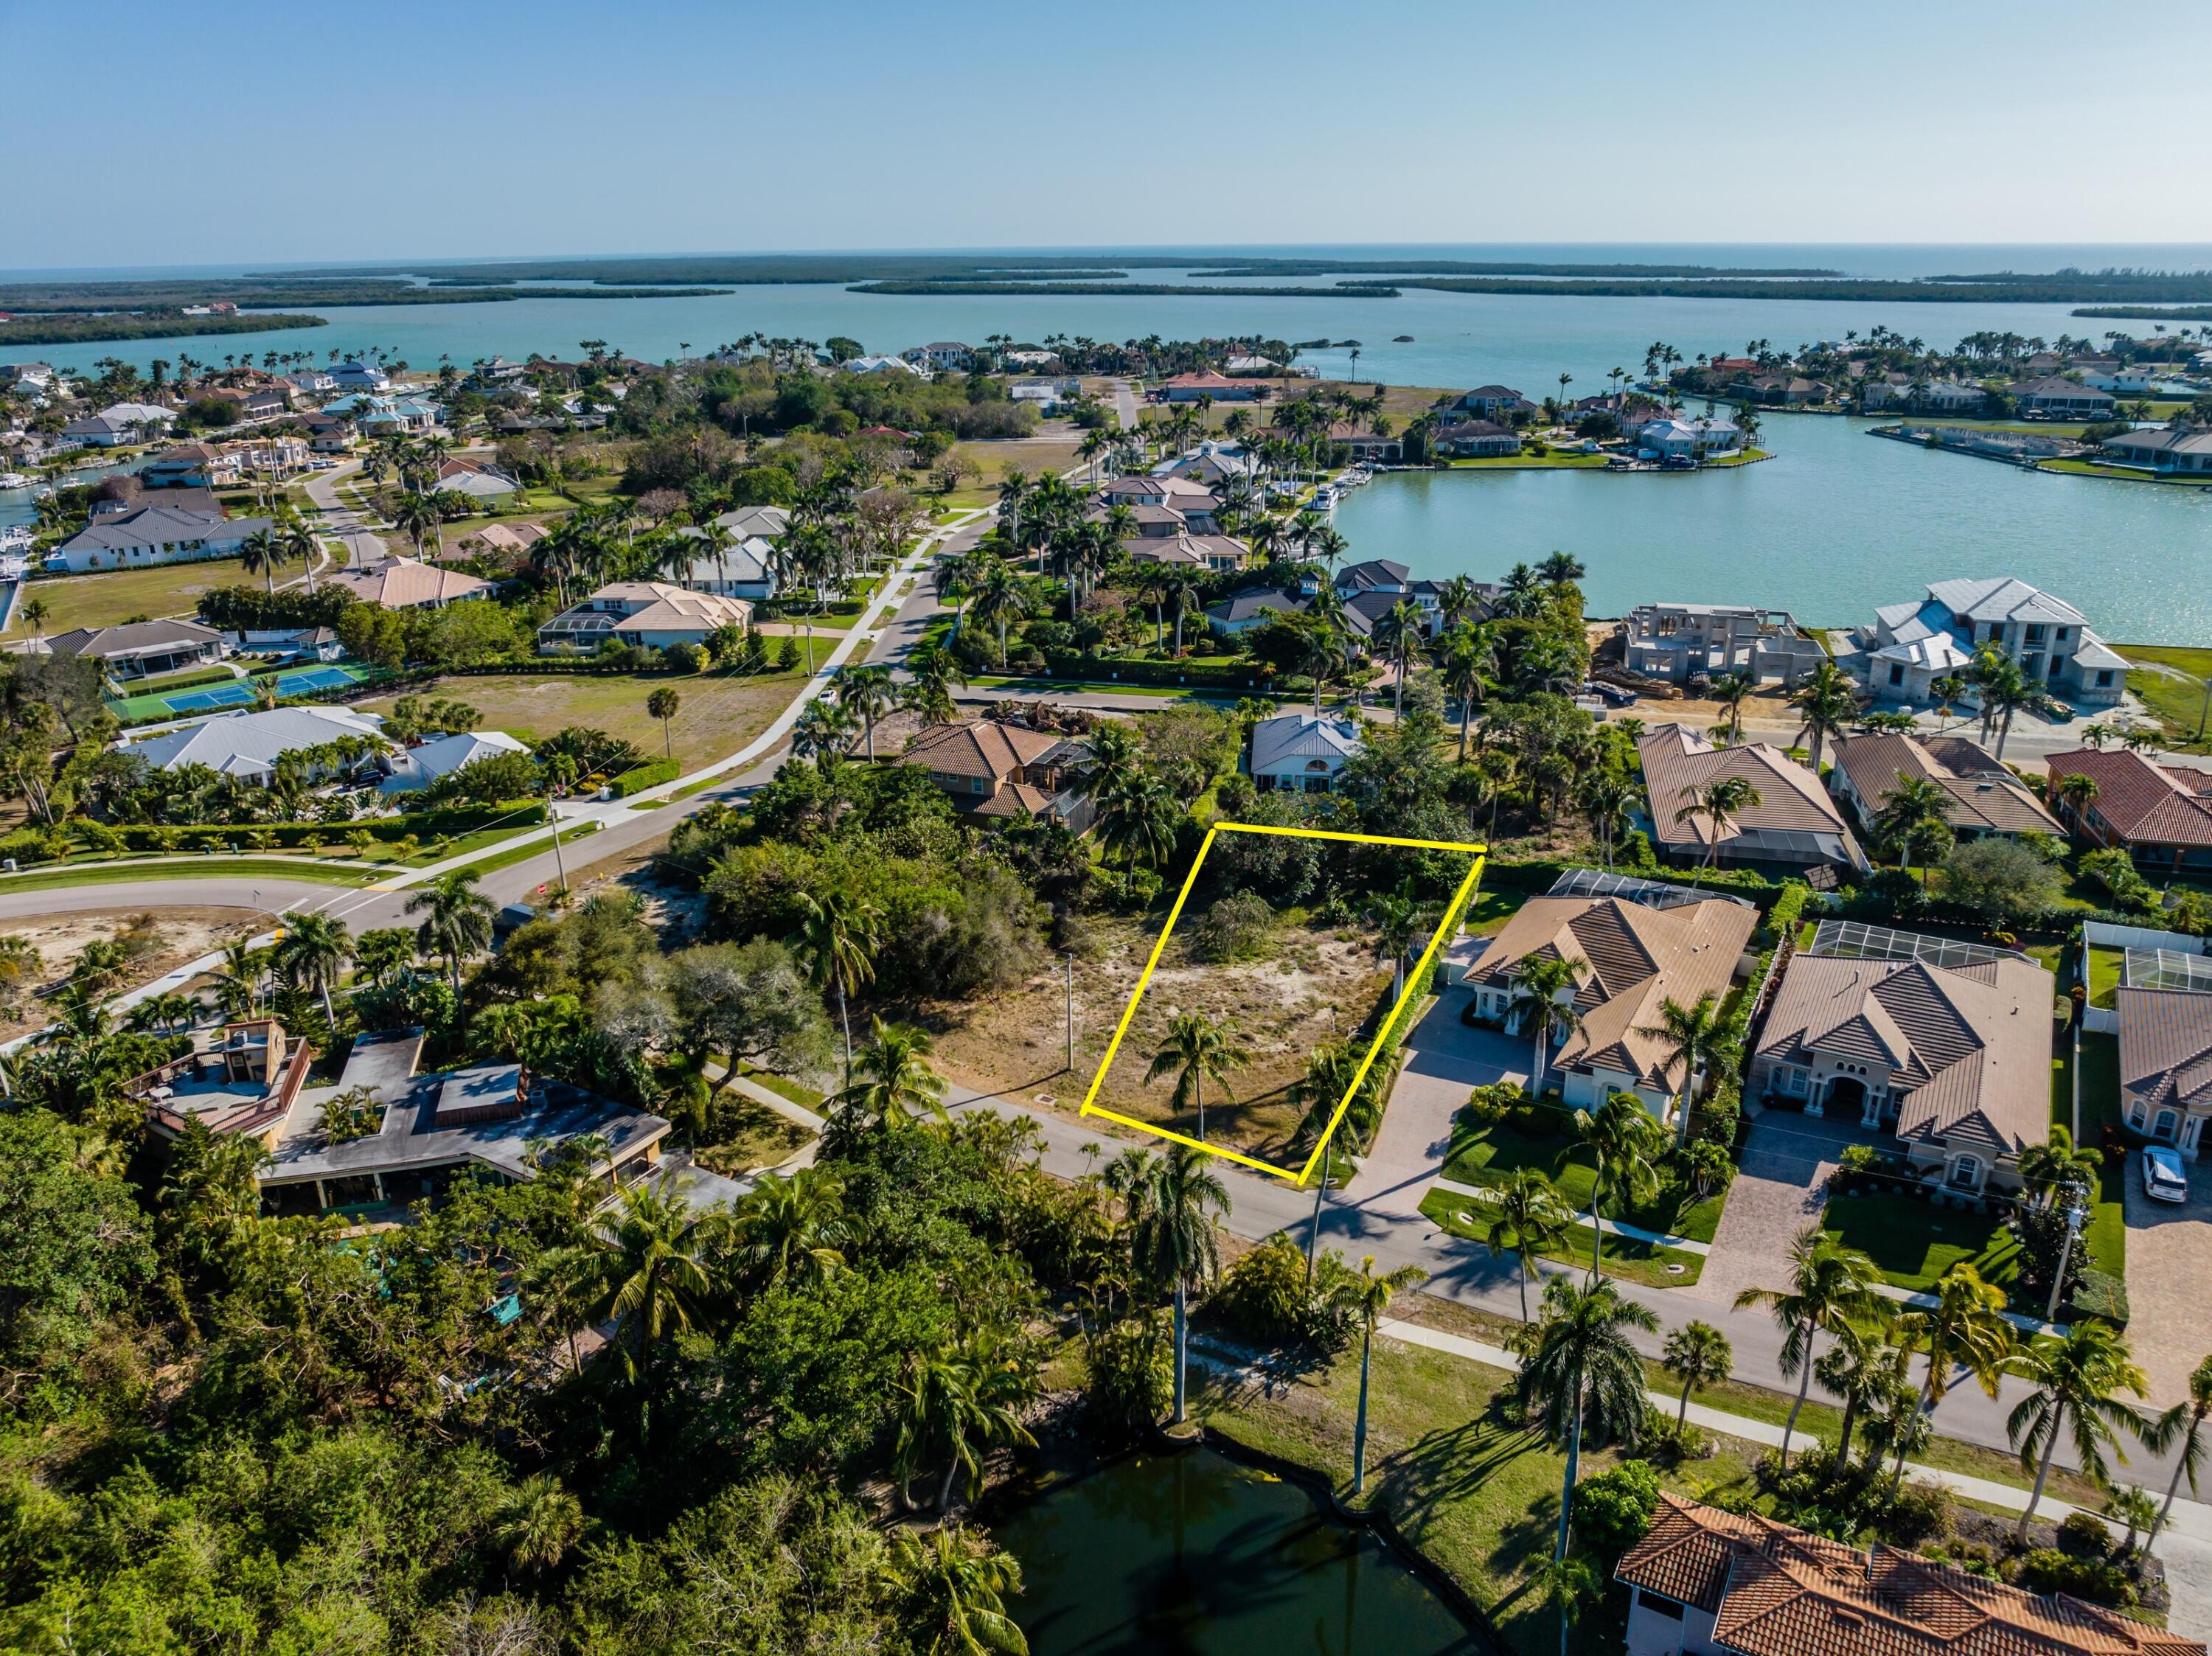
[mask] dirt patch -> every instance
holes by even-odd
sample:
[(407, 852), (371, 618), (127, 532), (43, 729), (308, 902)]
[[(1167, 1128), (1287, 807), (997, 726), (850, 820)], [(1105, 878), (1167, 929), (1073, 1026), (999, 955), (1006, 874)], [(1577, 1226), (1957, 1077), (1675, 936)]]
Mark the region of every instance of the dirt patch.
[(217, 907), (167, 907), (137, 911), (106, 909), (0, 922), (0, 936), (21, 937), (40, 950), (43, 966), (33, 980), (38, 993), (23, 996), (15, 1017), (0, 1021), (0, 1040), (9, 1040), (44, 1026), (50, 1020), (43, 997), (66, 982), (76, 955), (88, 943), (113, 939), (140, 913), (150, 915), (157, 939), (155, 949), (135, 958), (114, 987), (124, 992), (159, 978), (190, 961), (213, 952), (253, 925), (257, 917), (249, 910)]
[[(1180, 935), (1169, 942), (1097, 1098), (1101, 1105), (1137, 1119), (1194, 1131), (1196, 1111), (1176, 1112), (1171, 1076), (1146, 1084), (1144, 1077), (1174, 1016), (1185, 1011), (1233, 1019), (1249, 1061), (1231, 1077), (1231, 1102), (1211, 1077), (1206, 1082), (1207, 1138), (1262, 1158), (1285, 1156), (1302, 1112), (1288, 1095), (1316, 1046), (1351, 1036), (1390, 986), (1365, 928), (1285, 925), (1264, 958), (1220, 966), (1194, 960)], [(938, 1034), (938, 1067), (963, 1086), (1075, 1112), (1150, 955), (1155, 934), (1139, 921), (1115, 920), (1099, 927), (1099, 949), (1074, 968), (1076, 1063), (1066, 1068), (1065, 970), (1057, 961), (1014, 989), (971, 1002), (929, 1004), (921, 1010), (922, 1021)]]

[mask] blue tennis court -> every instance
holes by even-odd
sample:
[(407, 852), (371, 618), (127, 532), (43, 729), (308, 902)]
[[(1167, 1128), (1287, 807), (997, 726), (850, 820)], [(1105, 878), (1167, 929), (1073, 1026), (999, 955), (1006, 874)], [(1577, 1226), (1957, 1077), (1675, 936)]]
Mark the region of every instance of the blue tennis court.
[[(170, 713), (182, 714), (252, 704), (257, 699), (256, 688), (247, 681), (234, 681), (229, 683), (201, 688), (163, 698)], [(283, 697), (344, 686), (356, 681), (360, 675), (343, 666), (323, 664), (282, 673), (276, 679), (276, 689)]]

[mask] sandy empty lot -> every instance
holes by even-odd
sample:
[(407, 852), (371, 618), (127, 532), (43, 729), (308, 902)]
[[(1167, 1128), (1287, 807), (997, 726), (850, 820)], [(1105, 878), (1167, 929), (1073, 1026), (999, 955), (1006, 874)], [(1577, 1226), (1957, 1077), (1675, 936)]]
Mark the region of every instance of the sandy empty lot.
[[(36, 981), (40, 989), (57, 987), (66, 980), (76, 953), (88, 942), (112, 937), (137, 913), (150, 913), (161, 937), (160, 947), (135, 961), (117, 987), (125, 991), (153, 980), (185, 962), (211, 952), (252, 927), (258, 917), (245, 909), (169, 906), (148, 911), (104, 909), (0, 923), (0, 935), (24, 937), (40, 951), (44, 967)], [(16, 1019), (0, 1022), (0, 1040), (12, 1039), (48, 1022), (43, 1001), (27, 996)]]

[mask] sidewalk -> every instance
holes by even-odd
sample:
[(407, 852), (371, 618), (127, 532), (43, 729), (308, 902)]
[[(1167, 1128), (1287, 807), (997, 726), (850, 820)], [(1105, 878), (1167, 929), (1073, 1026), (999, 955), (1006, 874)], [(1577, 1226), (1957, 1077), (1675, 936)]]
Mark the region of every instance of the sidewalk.
[[(1711, 1245), (1687, 1238), (1656, 1232), (1608, 1217), (1603, 1221), (1606, 1234), (1699, 1255), (1708, 1255)], [(1432, 1181), (1432, 1188), (1474, 1199), (1496, 1200), (1496, 1192), (1440, 1177)], [(1586, 1222), (1588, 1216), (1584, 1210), (1577, 1217)]]

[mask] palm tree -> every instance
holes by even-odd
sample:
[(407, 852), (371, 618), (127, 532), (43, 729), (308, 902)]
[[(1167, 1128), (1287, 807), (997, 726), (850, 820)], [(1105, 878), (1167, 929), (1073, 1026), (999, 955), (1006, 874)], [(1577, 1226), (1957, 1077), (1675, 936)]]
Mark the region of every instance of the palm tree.
[(1722, 1331), (1703, 1321), (1693, 1320), (1669, 1333), (1663, 1349), (1662, 1366), (1666, 1373), (1682, 1382), (1678, 1422), (1678, 1432), (1686, 1426), (1687, 1404), (1694, 1388), (1727, 1380), (1732, 1371), (1733, 1354), (1731, 1343)]
[(422, 556), (425, 537), (437, 529), (442, 519), (438, 503), (429, 495), (410, 488), (402, 493), (391, 514), (393, 525), (409, 535), (417, 560)]
[(1458, 703), (1460, 710), (1458, 762), (1465, 764), (1472, 712), (1491, 683), (1496, 670), (1495, 645), (1488, 628), (1449, 624), (1442, 639), (1439, 667), (1442, 686), (1447, 696)]
[(1212, 1215), (1229, 1211), (1228, 1192), (1211, 1169), (1206, 1152), (1177, 1143), (1149, 1165), (1147, 1179), (1129, 1195), (1133, 1265), (1152, 1280), (1171, 1279), (1174, 1291), (1175, 1380), (1173, 1424), (1182, 1424), (1186, 1416), (1188, 1339), (1187, 1289), (1192, 1279), (1210, 1277), (1219, 1266), (1218, 1232)]
[(2071, 1187), (2085, 1192), (2097, 1188), (2101, 1176), (2102, 1159), (2096, 1152), (2076, 1147), (2069, 1130), (2061, 1123), (2053, 1125), (2045, 1143), (2024, 1147), (2018, 1158), (2018, 1173), (2024, 1186), (2035, 1192), (2038, 1205), (2048, 1207), (2055, 1204)]
[(840, 670), (835, 688), (839, 703), (863, 723), (868, 759), (874, 760), (873, 733), (875, 723), (895, 707), (897, 699), (890, 669), (884, 667), (848, 667)]
[(1594, 830), (1600, 837), (1605, 868), (1610, 871), (1613, 840), (1632, 826), (1633, 813), (1643, 795), (1642, 786), (1635, 779), (1618, 770), (1605, 768), (1591, 773), (1580, 789), (1581, 800)]
[(1856, 1425), (1863, 1411), (1870, 1420), (1881, 1420), (1880, 1408), (1911, 1394), (1908, 1375), (1911, 1353), (1893, 1318), (1874, 1325), (1841, 1324), (1835, 1329), (1833, 1344), (1814, 1364), (1815, 1377), (1826, 1392), (1844, 1399), (1844, 1410), (1839, 1424), (1835, 1459), (1839, 1466), (1849, 1465)]
[(1497, 1213), (1487, 1227), (1482, 1240), (1493, 1256), (1510, 1250), (1517, 1258), (1522, 1321), (1529, 1321), (1527, 1295), (1532, 1256), (1561, 1249), (1573, 1226), (1574, 1216), (1549, 1179), (1538, 1169), (1525, 1168), (1515, 1170), (1504, 1186), (1492, 1188), (1488, 1197)]
[(1631, 1094), (1615, 1091), (1595, 1113), (1577, 1109), (1572, 1119), (1578, 1136), (1590, 1145), (1596, 1162), (1589, 1211), (1593, 1238), (1590, 1277), (1595, 1282), (1601, 1274), (1602, 1208), (1608, 1204), (1626, 1210), (1652, 1198), (1657, 1189), (1656, 1162), (1662, 1138), (1662, 1131), (1641, 1101)]
[(793, 751), (797, 757), (812, 759), (819, 770), (825, 772), (844, 755), (852, 739), (854, 718), (848, 709), (818, 696), (809, 701), (793, 724), (792, 734)]
[(1394, 969), (1393, 1006), (1405, 996), (1406, 956), (1419, 930), (1419, 908), (1410, 897), (1410, 883), (1398, 893), (1382, 894), (1370, 901), (1364, 916), (1376, 931), (1376, 954), (1390, 961)]
[(1347, 1273), (1336, 1283), (1329, 1295), (1331, 1307), (1357, 1317), (1362, 1331), (1362, 1348), (1359, 1398), (1355, 1427), (1352, 1491), (1355, 1497), (1364, 1491), (1370, 1373), (1371, 1344), (1376, 1325), (1395, 1293), (1426, 1280), (1427, 1272), (1409, 1264), (1377, 1277), (1373, 1255), (1367, 1255), (1356, 1275)]
[(1000, 664), (1005, 663), (1009, 621), (1029, 613), (1029, 596), (1020, 577), (1003, 559), (994, 556), (984, 562), (974, 578), (971, 609), (979, 621), (997, 626)]
[(2118, 1428), (2124, 1427), (2141, 1437), (2148, 1429), (2141, 1412), (2117, 1395), (2124, 1391), (2140, 1398), (2148, 1393), (2148, 1379), (2132, 1359), (2124, 1338), (2107, 1324), (2085, 1319), (2073, 1324), (2066, 1338), (2039, 1335), (2014, 1353), (2011, 1369), (2035, 1389), (2007, 1416), (2008, 1438), (2016, 1447), (2023, 1471), (2033, 1466), (2036, 1473), (2029, 1502), (2022, 1513), (2014, 1536), (2023, 1544), (2043, 1491), (2059, 1438), (2065, 1435), (2072, 1444), (2080, 1469), (2102, 1484), (2111, 1482), (2106, 1456), (2108, 1447), (2123, 1465), (2127, 1458), (2118, 1448)]
[(1540, 1409), (1547, 1437), (1567, 1449), (1554, 1560), (1565, 1559), (1583, 1438), (1586, 1429), (1633, 1442), (1648, 1409), (1644, 1370), (1629, 1333), (1656, 1331), (1658, 1319), (1647, 1307), (1621, 1299), (1613, 1283), (1601, 1282), (1585, 1289), (1560, 1275), (1546, 1285), (1543, 1318), (1523, 1344), (1516, 1388), (1522, 1404)]
[(1586, 964), (1577, 957), (1530, 954), (1519, 961), (1514, 972), (1511, 1004), (1526, 1009), (1525, 1019), (1533, 1030), (1534, 1050), (1531, 1094), (1540, 1095), (1551, 1039), (1555, 1032), (1564, 1036), (1579, 1026), (1580, 1017), (1571, 1002), (1559, 999), (1560, 991), (1573, 991), (1578, 985), (1578, 969)]
[(304, 983), (319, 992), (334, 1036), (337, 1031), (337, 1021), (330, 992), (331, 980), (339, 975), (352, 950), (352, 941), (343, 920), (326, 912), (310, 911), (291, 915), (284, 934), (274, 949), (274, 969), (289, 982), (296, 985)]
[(1708, 991), (1686, 1009), (1671, 998), (1663, 998), (1659, 1024), (1638, 1029), (1639, 1034), (1662, 1043), (1668, 1052), (1665, 1069), (1683, 1065), (1678, 1109), (1678, 1147), (1688, 1143), (1692, 1083), (1699, 1070), (1717, 1077), (1723, 1065), (1733, 1062), (1740, 1052), (1740, 1036), (1734, 1022), (1723, 1016), (1716, 996)]
[(1826, 740), (1843, 735), (1858, 712), (1861, 701), (1855, 683), (1832, 660), (1822, 660), (1790, 699), (1801, 717), (1800, 741), (1810, 735), (1812, 769), (1819, 775)]
[(1779, 1364), (1784, 1379), (1800, 1378), (1800, 1387), (1786, 1422), (1780, 1463), (1786, 1471), (1790, 1441), (1812, 1380), (1814, 1341), (1849, 1319), (1871, 1315), (1881, 1304), (1873, 1289), (1880, 1276), (1870, 1259), (1809, 1224), (1794, 1238), (1790, 1251), (1791, 1287), (1786, 1291), (1752, 1287), (1741, 1292), (1734, 1303), (1736, 1309), (1766, 1307), (1784, 1334)]
[(886, 1022), (879, 1016), (872, 1016), (871, 1039), (852, 1066), (852, 1081), (828, 1101), (835, 1107), (891, 1129), (905, 1125), (919, 1115), (930, 1114), (947, 1122), (951, 1119), (943, 1098), (946, 1083), (927, 1061), (933, 1044), (927, 1032), (915, 1026)]
[(873, 905), (835, 890), (818, 896), (802, 890), (799, 895), (803, 922), (793, 941), (794, 951), (817, 987), (835, 986), (844, 1043), (844, 1072), (848, 1083), (853, 1074), (854, 1059), (848, 1002), (848, 988), (873, 982), (872, 950), (879, 941), (881, 913)]
[(221, 952), (222, 965), (216, 974), (217, 1003), (224, 1016), (234, 1022), (252, 1017), (258, 1002), (266, 955), (264, 951), (254, 949), (249, 937), (240, 937), (222, 946)]
[(1210, 1076), (1219, 1084), (1225, 1101), (1234, 1102), (1228, 1078), (1249, 1062), (1249, 1052), (1242, 1045), (1234, 1018), (1212, 1019), (1202, 1013), (1187, 1012), (1175, 1015), (1144, 1077), (1147, 1084), (1170, 1073), (1176, 1078), (1171, 1103), (1178, 1114), (1195, 1105), (1200, 1140), (1206, 1139), (1204, 1082)]
[(241, 567), (246, 574), (264, 573), (268, 592), (274, 597), (274, 570), (285, 561), (285, 546), (270, 529), (264, 528), (254, 531), (244, 538), (240, 548)]
[(297, 561), (302, 564), (308, 591), (312, 595), (314, 591), (314, 565), (320, 554), (320, 546), (314, 535), (304, 524), (295, 521), (277, 532), (279, 542), (286, 561)]
[(2015, 711), (2038, 699), (2039, 691), (2014, 659), (1986, 647), (1970, 669), (1969, 676), (1979, 695), (1984, 743), (1988, 741), (1992, 725), (1997, 728), (1995, 756), (2001, 761)]
[(915, 1605), (918, 1630), (928, 1633), (927, 1656), (1027, 1656), (1029, 1647), (1023, 1632), (1006, 1611), (1006, 1598), (1021, 1592), (1023, 1577), (1018, 1560), (954, 1526), (945, 1524), (922, 1540), (908, 1529), (896, 1530), (892, 1538), (894, 1567)]
[(460, 990), (460, 965), (462, 959), (489, 948), (494, 934), (495, 905), (475, 888), (478, 877), (477, 870), (461, 867), (438, 877), (428, 889), (408, 900), (405, 913), (425, 915), (417, 928), (416, 944), (423, 954), (442, 955), (447, 961), (456, 994)]
[(821, 1168), (804, 1168), (787, 1178), (772, 1172), (762, 1173), (754, 1188), (736, 1202), (732, 1215), (736, 1239), (763, 1279), (772, 1284), (789, 1280), (817, 1286), (846, 1268), (843, 1245), (850, 1240), (854, 1228), (842, 1201), (844, 1185), (835, 1174)]
[(495, 1508), (491, 1532), (494, 1544), (505, 1554), (511, 1568), (526, 1574), (540, 1574), (556, 1567), (584, 1531), (585, 1515), (580, 1501), (550, 1472), (532, 1473), (509, 1492)]
[(1127, 864), (1158, 865), (1173, 852), (1186, 811), (1172, 788), (1156, 774), (1133, 774), (1121, 786), (1097, 793), (1097, 830), (1101, 843), (1108, 851), (1121, 854)]
[(2198, 1489), (2198, 1470), (2207, 1448), (2203, 1430), (2208, 1417), (2212, 1417), (2212, 1357), (2206, 1357), (2191, 1373), (2187, 1382), (2188, 1398), (2157, 1417), (2143, 1435), (2144, 1443), (2156, 1454), (2179, 1448), (2175, 1466), (2164, 1499), (2145, 1542), (2146, 1550), (2154, 1545), (2169, 1515), (2182, 1477), (2185, 1472), (2194, 1497)]
[(1714, 676), (1709, 682), (1708, 698), (1725, 708), (1726, 744), (1731, 746), (1740, 745), (1741, 740), (1743, 703), (1753, 691), (1754, 685), (1748, 674), (1730, 672)]
[(1715, 864), (1725, 827), (1744, 811), (1763, 805), (1763, 798), (1755, 785), (1745, 776), (1721, 774), (1711, 777), (1703, 784), (1685, 784), (1680, 790), (1674, 821), (1678, 826), (1704, 819), (1707, 827), (1708, 847), (1692, 889)]
[(713, 1285), (705, 1259), (720, 1223), (718, 1216), (696, 1214), (678, 1197), (645, 1184), (624, 1189), (617, 1204), (592, 1226), (585, 1241), (571, 1252), (566, 1263), (581, 1286), (587, 1322), (618, 1321), (612, 1342), (633, 1384), (641, 1380), (656, 1341), (704, 1323)]
[(1949, 819), (1950, 797), (1935, 782), (1916, 775), (1900, 775), (1894, 785), (1882, 794), (1871, 825), (1881, 842), (1896, 846), (1907, 873), (1916, 855), (1921, 859), (1923, 887), (1928, 880), (1931, 859), (1951, 842), (1953, 832)]
[(681, 709), (681, 695), (673, 687), (661, 686), (651, 691), (647, 701), (647, 714), (663, 723), (665, 756), (672, 760), (672, 733), (670, 724)]
[(1425, 634), (1425, 621), (1419, 605), (1411, 599), (1400, 599), (1378, 622), (1375, 629), (1375, 642), (1387, 652), (1394, 665), (1394, 713), (1402, 713), (1402, 693), (1411, 656)]
[(2054, 797), (2068, 811), (2077, 832), (2087, 833), (2087, 807), (2099, 796), (2100, 786), (2094, 778), (2076, 773), (2057, 779), (2051, 789)]
[(33, 597), (25, 601), (19, 606), (17, 613), (24, 626), (32, 633), (34, 641), (43, 645), (43, 628), (51, 614), (50, 608), (44, 598)]
[(1536, 573), (1544, 583), (1557, 590), (1581, 579), (1588, 573), (1585, 566), (1571, 555), (1555, 549), (1536, 566)]
[[(1899, 1341), (1926, 1356), (1926, 1378), (1918, 1404), (1923, 1416), (1932, 1414), (1959, 1372), (1974, 1378), (1990, 1398), (1995, 1398), (2016, 1342), (2014, 1328), (2004, 1314), (2006, 1302), (2002, 1289), (1984, 1281), (1971, 1261), (1956, 1262), (1936, 1285), (1934, 1306), (1905, 1312), (1897, 1318)], [(1902, 1477), (1903, 1454), (1900, 1450), (1896, 1477)]]

